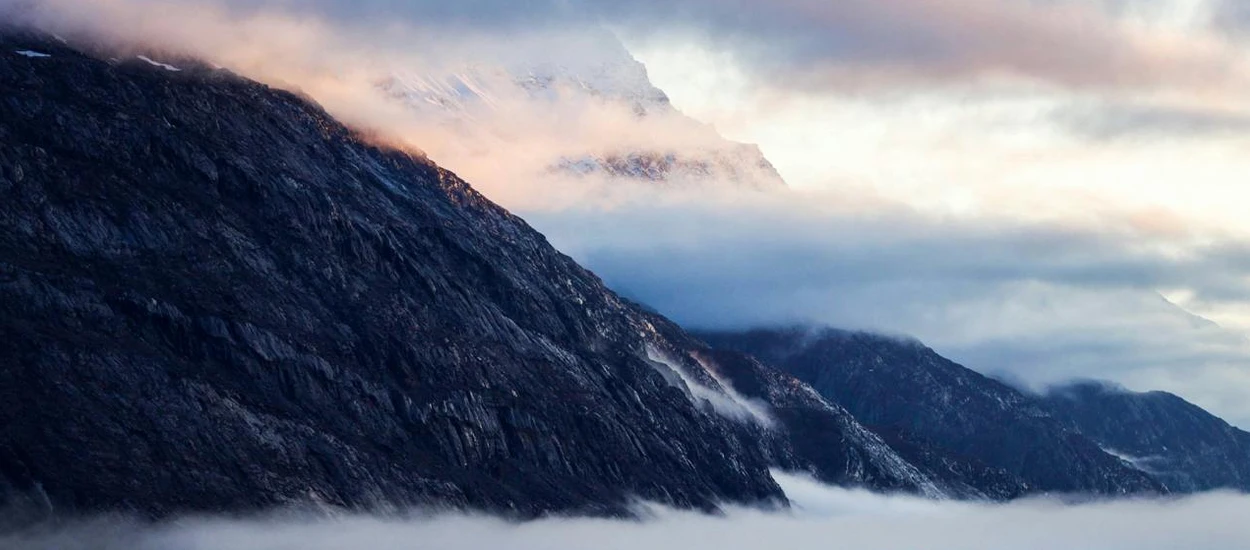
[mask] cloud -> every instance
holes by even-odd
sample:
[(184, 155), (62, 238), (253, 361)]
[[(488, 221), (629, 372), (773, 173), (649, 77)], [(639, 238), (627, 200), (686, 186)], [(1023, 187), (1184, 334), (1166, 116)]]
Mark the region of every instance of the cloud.
[(1217, 45), (1165, 33), (1143, 33), (1127, 27), (1106, 12), (1087, 3), (1002, 0), (978, 0), (954, 3), (931, 0), (824, 2), (812, 0), (785, 0), (778, 2), (741, 1), (724, 3), (686, 2), (689, 19), (715, 17), (706, 33), (721, 47), (742, 50), (731, 43), (760, 46), (743, 53), (756, 70), (771, 63), (783, 70), (763, 72), (817, 89), (856, 87), (866, 82), (936, 82), (1012, 75), (1077, 87), (1155, 86), (1165, 84), (1194, 84), (1196, 79), (1225, 79), (1233, 55)]
[[(955, 3), (938, 0), (663, 0), (415, 0), (313, 0), (299, 3), (288, 0), (99, 0), (79, 1), (45, 0), (59, 12), (127, 14), (112, 21), (123, 32), (131, 32), (142, 17), (147, 31), (155, 25), (143, 12), (201, 12), (240, 22), (280, 18), (369, 35), (376, 41), (410, 39), (415, 36), (438, 37), (428, 44), (456, 43), (455, 37), (476, 36), (507, 40), (512, 37), (607, 24), (631, 36), (658, 39), (691, 35), (736, 54), (738, 59), (762, 80), (781, 87), (828, 91), (876, 85), (908, 85), (1007, 76), (1077, 87), (1155, 87), (1210, 88), (1215, 82), (1240, 81), (1244, 76), (1244, 56), (1235, 48), (1215, 38), (1135, 27), (1096, 5), (1080, 2), (1033, 2), (1025, 0), (967, 0)], [(177, 26), (171, 17), (164, 25)]]
[(1217, 137), (1227, 135), (1244, 135), (1250, 131), (1250, 113), (1220, 110), (1213, 108), (1125, 103), (1104, 103), (1091, 105), (1072, 105), (1057, 110), (1051, 115), (1053, 120), (1071, 133), (1097, 140), (1114, 140), (1136, 138), (1151, 138), (1182, 139)]
[(369, 547), (380, 550), (458, 549), (571, 550), (592, 547), (610, 550), (686, 550), (691, 548), (750, 549), (781, 547), (796, 550), (836, 547), (852, 550), (957, 550), (1049, 550), (1055, 548), (1096, 548), (1103, 550), (1240, 549), (1250, 537), (1250, 526), (1243, 520), (1250, 511), (1250, 496), (1217, 493), (1178, 500), (1136, 500), (1068, 504), (1047, 500), (1027, 501), (1006, 505), (983, 505), (887, 496), (822, 486), (801, 477), (776, 475), (795, 503), (794, 513), (775, 513), (731, 508), (721, 517), (655, 508), (644, 521), (553, 518), (518, 524), (484, 516), (419, 513), (407, 518), (354, 515), (321, 518), (280, 516), (238, 519), (188, 518), (152, 525), (113, 519), (102, 519), (17, 536), (0, 534), (0, 547), (30, 550), (204, 550), (226, 548), (241, 550), (340, 550)]
[(691, 358), (701, 365), (718, 387), (714, 388), (704, 384), (694, 378), (677, 362), (660, 350), (648, 345), (645, 351), (647, 359), (669, 380), (670, 384), (683, 390), (691, 400), (697, 403), (707, 401), (717, 413), (729, 419), (744, 423), (753, 423), (761, 427), (771, 429), (777, 424), (766, 403), (744, 397), (740, 394), (728, 383), (716, 374), (716, 369), (706, 363), (696, 355)]
[(1250, 342), (1244, 335), (1201, 318), (1164, 299), (1159, 292), (1183, 288), (1189, 301), (1250, 304), (1250, 250), (1235, 240), (1196, 237), (1183, 228), (1139, 226), (1129, 217), (1117, 225), (1034, 224), (991, 218), (973, 220), (924, 215), (891, 203), (877, 204), (848, 193), (735, 194), (700, 192), (687, 195), (663, 194), (606, 209), (591, 206), (524, 213), (558, 247), (600, 275), (613, 288), (664, 313), (687, 327), (736, 328), (805, 322), (915, 336), (954, 359), (982, 372), (1010, 375), (1036, 387), (1077, 378), (1106, 378), (1140, 390), (1170, 390), (1242, 426), (1249, 425)]
[(1239, 39), (1250, 38), (1250, 5), (1240, 0), (1210, 0), (1214, 7), (1211, 11), (1211, 21), (1214, 27), (1219, 30)]

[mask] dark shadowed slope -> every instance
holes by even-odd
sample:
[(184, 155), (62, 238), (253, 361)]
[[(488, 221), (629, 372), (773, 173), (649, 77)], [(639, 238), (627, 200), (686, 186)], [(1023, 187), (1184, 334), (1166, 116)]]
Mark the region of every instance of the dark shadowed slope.
[(1250, 435), (1177, 396), (1163, 392), (1137, 393), (1103, 383), (1085, 382), (1051, 389), (1044, 400), (1056, 415), (1072, 422), (1088, 437), (1162, 481), (1171, 491), (1192, 492), (1226, 488), (1250, 491)]
[(683, 506), (710, 507), (719, 501), (752, 502), (781, 498), (763, 451), (730, 421), (670, 381), (645, 353), (646, 345), (668, 346), (640, 315), (524, 223), (425, 160), (368, 145), (314, 106), (293, 95), (200, 66), (162, 67), (134, 58), (110, 62), (82, 55), (57, 42), (9, 33), (0, 39), (0, 381), (0, 495), (62, 510), (132, 509), (153, 515), (186, 510), (233, 510), (305, 502), (357, 507), (433, 503), (477, 506), (526, 514), (555, 510), (618, 512), (632, 496)]
[(1003, 498), (1038, 492), (1093, 493), (1114, 495), (1163, 490), (1156, 480), (1109, 453), (1052, 414), (1036, 399), (954, 363), (918, 343), (872, 335), (825, 329), (796, 328), (792, 329), (703, 334), (704, 339), (716, 347), (748, 353), (807, 382), (829, 400), (846, 408), (861, 422), (880, 434), (906, 458), (919, 466)]
[(685, 356), (693, 359), (718, 387), (724, 387), (728, 395), (768, 428), (755, 436), (764, 446), (776, 466), (784, 469), (809, 472), (822, 481), (838, 485), (921, 494), (934, 497), (981, 498), (987, 496), (982, 492), (959, 482), (949, 483), (935, 477), (908, 462), (877, 435), (856, 421), (848, 411), (824, 398), (809, 385), (747, 355), (733, 351), (713, 349), (687, 335), (678, 326), (655, 314), (651, 314), (652, 324), (671, 341), (679, 342)]

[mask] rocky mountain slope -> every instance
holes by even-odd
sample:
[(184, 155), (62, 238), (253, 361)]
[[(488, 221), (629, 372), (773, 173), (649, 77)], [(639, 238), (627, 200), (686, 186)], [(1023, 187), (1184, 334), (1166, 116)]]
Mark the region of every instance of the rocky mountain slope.
[(788, 420), (772, 426), (699, 363), (691, 339), (671, 324), (619, 298), (521, 220), (480, 196), (467, 183), (423, 158), (369, 143), (303, 98), (198, 64), (129, 56), (114, 60), (84, 54), (56, 40), (6, 29), (0, 37), (0, 305), (0, 504), (57, 513), (122, 510), (157, 516), (186, 511), (232, 511), (298, 504), (369, 508), (440, 504), (532, 515), (556, 511), (620, 514), (633, 497), (704, 510), (723, 502), (775, 503), (784, 497), (767, 470), (776, 467), (821, 467), (828, 477), (871, 487), (923, 491), (928, 481), (860, 426), (812, 395), (797, 406), (815, 409), (825, 447), (792, 438)]
[(650, 321), (670, 342), (678, 342), (686, 355), (697, 363), (713, 385), (724, 388), (743, 415), (751, 417), (754, 423), (768, 428), (755, 435), (768, 451), (776, 466), (787, 470), (809, 472), (822, 482), (839, 485), (919, 494), (936, 498), (985, 498), (990, 496), (973, 487), (937, 476), (908, 462), (876, 434), (856, 421), (848, 411), (824, 398), (809, 385), (748, 355), (732, 351), (714, 349), (686, 334), (672, 322), (653, 314)]
[(1219, 489), (1250, 491), (1250, 433), (1238, 429), (1217, 417), (1175, 395), (1164, 392), (1136, 393), (1106, 383), (1084, 382), (1051, 389), (1045, 397), (1045, 403), (1054, 414), (1071, 422), (1085, 435), (1106, 449), (1153, 476), (1174, 492), (1192, 492)]
[(1110, 453), (1051, 412), (1035, 398), (953, 363), (918, 343), (879, 336), (826, 329), (794, 328), (779, 330), (757, 330), (740, 333), (708, 333), (700, 336), (715, 347), (751, 354), (811, 385), (825, 398), (846, 408), (855, 418), (884, 437), (904, 457), (917, 465), (1002, 499), (1037, 492), (1125, 494), (1166, 490), (1157, 480)]

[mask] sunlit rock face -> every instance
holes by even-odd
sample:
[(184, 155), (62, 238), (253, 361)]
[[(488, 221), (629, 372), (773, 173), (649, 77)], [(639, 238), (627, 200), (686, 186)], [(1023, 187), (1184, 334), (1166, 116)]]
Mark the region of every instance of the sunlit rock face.
[(710, 333), (701, 335), (713, 346), (751, 354), (811, 385), (824, 397), (846, 408), (857, 420), (882, 435), (904, 457), (941, 479), (954, 480), (977, 488), (988, 495), (1003, 498), (1039, 493), (1072, 493), (1116, 495), (1167, 491), (1157, 479), (1106, 451), (1070, 423), (1052, 413), (1040, 399), (951, 362), (918, 342), (853, 332), (803, 327), (778, 330), (757, 330), (739, 333)]
[(671, 104), (666, 94), (651, 83), (645, 67), (609, 32), (589, 29), (582, 33), (545, 39), (525, 38), (520, 45), (504, 42), (463, 52), (418, 69), (399, 71), (379, 80), (377, 87), (385, 98), (402, 104), (430, 123), (446, 130), (445, 139), (421, 145), (433, 158), (453, 166), (504, 154), (518, 161), (517, 169), (543, 176), (645, 183), (664, 186), (701, 186), (760, 190), (785, 188), (785, 182), (756, 146), (728, 141), (709, 126), (685, 116)]

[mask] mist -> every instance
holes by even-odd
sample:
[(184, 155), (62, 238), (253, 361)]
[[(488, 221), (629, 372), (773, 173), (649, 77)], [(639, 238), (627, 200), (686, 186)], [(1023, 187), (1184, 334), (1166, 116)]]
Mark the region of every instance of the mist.
[(1218, 493), (1173, 500), (1127, 500), (1068, 504), (1051, 498), (999, 505), (937, 501), (822, 486), (803, 476), (773, 473), (794, 504), (788, 513), (729, 507), (718, 517), (639, 504), (640, 521), (554, 517), (520, 524), (482, 514), (415, 513), (402, 516), (339, 515), (315, 517), (280, 513), (247, 518), (182, 518), (154, 524), (116, 518), (101, 518), (0, 536), (0, 548), (30, 550), (341, 550), (363, 548), (382, 550), (459, 549), (578, 550), (589, 547), (616, 550), (756, 549), (760, 548), (874, 550), (1052, 550), (1056, 548), (1086, 548), (1102, 550), (1215, 550), (1244, 548), (1250, 537), (1250, 496)]

